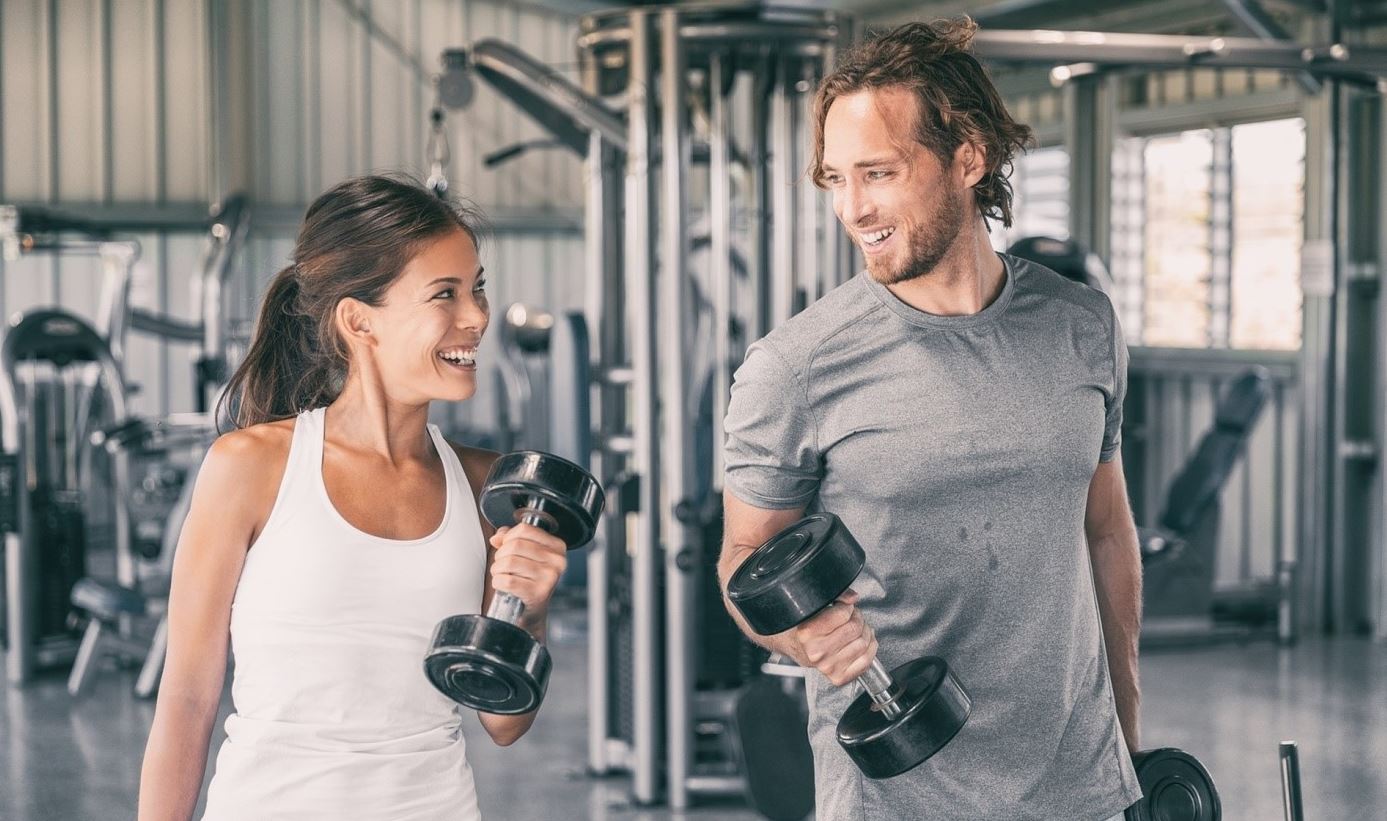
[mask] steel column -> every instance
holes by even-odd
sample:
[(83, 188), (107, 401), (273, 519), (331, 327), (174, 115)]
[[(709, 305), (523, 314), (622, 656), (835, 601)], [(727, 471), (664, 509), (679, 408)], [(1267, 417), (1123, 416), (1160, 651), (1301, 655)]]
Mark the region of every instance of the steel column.
[(654, 804), (659, 795), (658, 768), (664, 748), (659, 716), (660, 650), (658, 639), (661, 605), (658, 586), (660, 538), (656, 416), (657, 398), (655, 307), (652, 297), (653, 266), (651, 240), (651, 142), (652, 78), (648, 14), (643, 11), (632, 11), (629, 49), (627, 166), (625, 203), (626, 231), (625, 271), (632, 318), (632, 333), (634, 468), (640, 486), (632, 572), (634, 654), (634, 795), (637, 801)]

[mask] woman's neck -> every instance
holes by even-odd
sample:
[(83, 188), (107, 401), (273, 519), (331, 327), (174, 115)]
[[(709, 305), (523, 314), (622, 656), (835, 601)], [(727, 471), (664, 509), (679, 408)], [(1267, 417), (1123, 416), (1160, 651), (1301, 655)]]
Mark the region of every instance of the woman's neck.
[(411, 405), (392, 400), (382, 389), (368, 385), (354, 375), (348, 377), (341, 393), (326, 409), (325, 427), (336, 442), (355, 448), (372, 451), (391, 462), (396, 463), (424, 458), (432, 451), (427, 432), (429, 403)]

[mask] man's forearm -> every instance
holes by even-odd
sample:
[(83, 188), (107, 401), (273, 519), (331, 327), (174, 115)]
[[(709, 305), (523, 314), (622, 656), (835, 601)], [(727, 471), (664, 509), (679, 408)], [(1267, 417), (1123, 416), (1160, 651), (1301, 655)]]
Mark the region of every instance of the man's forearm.
[(727, 599), (726, 592), (728, 581), (735, 570), (757, 548), (754, 546), (737, 545), (725, 547), (723, 552), (724, 560), (719, 563), (719, 578), (724, 604), (737, 627), (755, 643), (773, 652), (787, 656), (802, 665), (806, 664), (802, 650), (790, 631), (770, 636), (762, 636), (752, 630), (738, 611)]
[(1103, 629), (1104, 640), (1119, 720), (1131, 751), (1139, 747), (1139, 723), (1140, 701), (1138, 654), (1142, 602), (1140, 554), (1134, 527), (1110, 534), (1090, 544), (1097, 597)]

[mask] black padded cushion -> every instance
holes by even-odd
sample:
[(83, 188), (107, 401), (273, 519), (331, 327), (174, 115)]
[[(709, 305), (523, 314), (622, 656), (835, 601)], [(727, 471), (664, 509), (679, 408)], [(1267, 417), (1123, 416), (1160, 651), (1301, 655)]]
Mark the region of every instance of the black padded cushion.
[(739, 695), (735, 709), (734, 719), (747, 779), (747, 798), (752, 807), (765, 817), (779, 821), (797, 821), (806, 817), (814, 807), (814, 775), (812, 751), (808, 739), (806, 719), (795, 700), (782, 689), (778, 680), (771, 677), (762, 677), (752, 681)]
[(1112, 295), (1112, 279), (1106, 267), (1098, 257), (1076, 241), (1045, 236), (1033, 236), (1019, 239), (1006, 250), (1008, 254), (1042, 265), (1068, 279)]
[(73, 586), (70, 600), (73, 606), (103, 620), (113, 620), (122, 615), (141, 615), (146, 613), (148, 599), (138, 591), (120, 586), (110, 582), (99, 581), (90, 577), (84, 577)]
[(1265, 369), (1258, 367), (1247, 371), (1232, 382), (1225, 392), (1216, 409), (1215, 425), (1222, 429), (1246, 434), (1256, 422), (1270, 395), (1271, 383), (1269, 375)]
[(1165, 511), (1160, 520), (1161, 527), (1176, 534), (1184, 534), (1193, 528), (1209, 505), (1215, 502), (1229, 474), (1244, 450), (1247, 437), (1261, 413), (1270, 392), (1270, 379), (1264, 369), (1255, 368), (1237, 378), (1225, 392), (1216, 409), (1214, 427), (1205, 434), (1196, 450), (1171, 483)]

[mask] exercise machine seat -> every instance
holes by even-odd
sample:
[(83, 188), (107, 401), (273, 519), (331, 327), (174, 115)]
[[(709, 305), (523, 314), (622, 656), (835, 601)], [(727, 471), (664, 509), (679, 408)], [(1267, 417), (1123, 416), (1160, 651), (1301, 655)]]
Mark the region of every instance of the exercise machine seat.
[(139, 616), (148, 612), (149, 598), (139, 591), (124, 587), (111, 582), (100, 581), (90, 577), (84, 577), (74, 585), (71, 595), (71, 602), (74, 607), (95, 617), (107, 621), (113, 621), (122, 615), (130, 615)]

